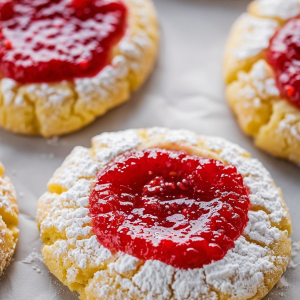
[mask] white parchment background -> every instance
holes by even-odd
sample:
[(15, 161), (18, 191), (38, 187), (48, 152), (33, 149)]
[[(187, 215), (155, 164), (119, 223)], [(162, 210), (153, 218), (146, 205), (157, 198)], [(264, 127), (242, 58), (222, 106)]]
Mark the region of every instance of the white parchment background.
[[(0, 130), (0, 159), (3, 163), (17, 190), (20, 210), (20, 237), (14, 260), (0, 280), (0, 300), (69, 300), (78, 299), (77, 295), (71, 292), (49, 273), (43, 263), (38, 261), (27, 264), (21, 262), (35, 251), (39, 252), (41, 244), (35, 222), (35, 212), (39, 197), (45, 192), (47, 181), (75, 145), (90, 146), (90, 140), (93, 136), (105, 131), (115, 131), (130, 128), (154, 126), (163, 126), (173, 128), (186, 128), (202, 134), (221, 136), (246, 148), (256, 157), (262, 161), (272, 174), (277, 184), (281, 187), (292, 216), (294, 233), (293, 240), (300, 241), (300, 169), (287, 162), (273, 158), (255, 148), (251, 139), (243, 135), (239, 129), (231, 112), (225, 103), (221, 72), (222, 54), (225, 41), (232, 23), (245, 9), (248, 1), (242, 0), (154, 0), (160, 17), (162, 32), (160, 57), (155, 70), (144, 86), (132, 97), (131, 101), (113, 110), (80, 132), (61, 138), (56, 142), (46, 140), (42, 138), (19, 136)], [(289, 299), (299, 299), (300, 289), (300, 265), (299, 268), (289, 269), (285, 276), (291, 287), (284, 289), (275, 289), (265, 298), (270, 300)]]

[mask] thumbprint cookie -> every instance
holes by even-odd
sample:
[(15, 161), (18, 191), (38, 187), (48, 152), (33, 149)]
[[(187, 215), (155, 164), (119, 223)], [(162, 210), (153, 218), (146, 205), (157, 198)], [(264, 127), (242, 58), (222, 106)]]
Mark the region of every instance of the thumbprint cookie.
[(47, 137), (66, 134), (82, 128), (110, 109), (128, 100), (132, 91), (136, 90), (146, 79), (153, 67), (157, 53), (158, 43), (158, 28), (156, 14), (151, 0), (1, 0), (0, 8), (0, 126), (15, 133), (41, 135)]
[(11, 182), (8, 178), (4, 176), (4, 167), (0, 162), (0, 276), (4, 270), (9, 264), (11, 260), (15, 250), (18, 238), (19, 231), (17, 227), (18, 221), (18, 207), (16, 199), (16, 194), (13, 186)]
[(257, 146), (275, 156), (289, 160), (299, 165), (300, 161), (300, 18), (300, 3), (296, 0), (256, 0), (249, 4), (248, 11), (237, 20), (232, 29), (226, 46), (224, 62), (224, 75), (226, 83), (226, 92), (228, 101), (237, 118), (239, 124), (244, 133), (253, 137)]
[(238, 146), (219, 138), (197, 135), (189, 131), (160, 128), (149, 128), (102, 134), (93, 138), (91, 148), (76, 147), (49, 181), (48, 190), (40, 199), (37, 214), (37, 221), (43, 243), (42, 253), (46, 266), (61, 282), (80, 294), (80, 299), (92, 300), (119, 300), (124, 299), (173, 300), (262, 299), (272, 288), (286, 269), (291, 253), (291, 224), (289, 214), (280, 191), (263, 165)]

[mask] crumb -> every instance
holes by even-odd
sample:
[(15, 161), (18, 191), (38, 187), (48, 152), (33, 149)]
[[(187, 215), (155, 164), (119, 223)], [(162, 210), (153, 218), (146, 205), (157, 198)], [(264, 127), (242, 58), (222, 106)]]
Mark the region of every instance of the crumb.
[(277, 284), (276, 283), (276, 288), (281, 289), (281, 288), (285, 288), (290, 286), (288, 282), (287, 281), (287, 280), (283, 275), (279, 280)]
[(53, 146), (57, 146), (58, 144), (59, 138), (58, 136), (54, 136), (54, 137), (47, 139), (47, 144)]
[(33, 249), (33, 252), (27, 256), (28, 257), (21, 261), (21, 262), (25, 264), (30, 264), (34, 262), (43, 262), (43, 259), (41, 254), (35, 251), (37, 250)]

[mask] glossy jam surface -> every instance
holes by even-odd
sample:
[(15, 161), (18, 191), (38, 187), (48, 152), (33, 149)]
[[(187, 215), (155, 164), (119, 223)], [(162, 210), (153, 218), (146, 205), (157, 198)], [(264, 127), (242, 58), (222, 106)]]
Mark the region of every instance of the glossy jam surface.
[(283, 26), (272, 40), (268, 52), (268, 62), (273, 68), (275, 72), (278, 87), (282, 97), (286, 98), (293, 104), (300, 108), (300, 19), (293, 19)]
[(90, 196), (90, 215), (93, 220), (93, 227), (100, 243), (112, 251), (121, 251), (144, 260), (159, 260), (167, 264), (184, 269), (201, 267), (213, 261), (223, 258), (227, 251), (234, 246), (234, 242), (242, 233), (248, 220), (248, 211), (250, 207), (247, 188), (243, 183), (243, 179), (234, 166), (227, 166), (215, 160), (191, 156), (181, 152), (153, 149), (151, 150), (135, 150), (120, 156), (105, 168), (99, 172), (96, 184)]
[(96, 75), (109, 61), (112, 48), (122, 37), (126, 29), (127, 9), (120, 0), (0, 0), (0, 73), (2, 77), (11, 78), (22, 83), (54, 82), (55, 81), (70, 80), (80, 77), (88, 77)]

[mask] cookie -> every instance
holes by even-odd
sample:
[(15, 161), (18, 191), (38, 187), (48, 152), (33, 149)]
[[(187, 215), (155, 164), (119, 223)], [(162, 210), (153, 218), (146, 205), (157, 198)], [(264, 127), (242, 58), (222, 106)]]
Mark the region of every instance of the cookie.
[(79, 293), (81, 299), (101, 299), (105, 300), (134, 299), (186, 300), (205, 299), (262, 299), (272, 288), (286, 269), (291, 253), (291, 224), (289, 214), (279, 189), (268, 172), (258, 160), (252, 158), (244, 149), (221, 138), (201, 136), (187, 130), (171, 130), (163, 128), (149, 128), (102, 134), (93, 138), (91, 148), (76, 147), (49, 181), (48, 190), (40, 199), (37, 212), (37, 222), (43, 244), (42, 253), (46, 266), (61, 282)]
[(289, 160), (299, 165), (300, 161), (300, 89), (297, 82), (300, 70), (297, 66), (297, 53), (300, 53), (294, 41), (300, 40), (297, 29), (300, 25), (297, 18), (300, 13), (300, 7), (297, 0), (256, 0), (249, 4), (248, 11), (241, 16), (233, 26), (225, 49), (224, 66), (224, 75), (226, 83), (226, 94), (229, 104), (236, 116), (239, 124), (243, 132), (253, 137), (257, 146), (275, 156)]
[(15, 250), (18, 239), (19, 231), (17, 227), (18, 221), (18, 208), (15, 191), (13, 186), (11, 182), (8, 178), (4, 176), (4, 167), (0, 162), (0, 276), (4, 270), (9, 264), (11, 260)]
[(137, 90), (146, 79), (153, 67), (158, 49), (158, 28), (155, 10), (150, 0), (70, 0), (48, 1), (42, 5), (38, 2), (23, 0), (17, 2), (5, 1), (0, 6), (1, 17), (0, 22), (3, 34), (0, 38), (0, 49), (2, 54), (0, 58), (0, 126), (10, 131), (23, 134), (40, 135), (47, 137), (61, 135), (76, 131), (92, 122), (99, 116), (104, 114), (110, 109), (128, 100), (132, 91)]

